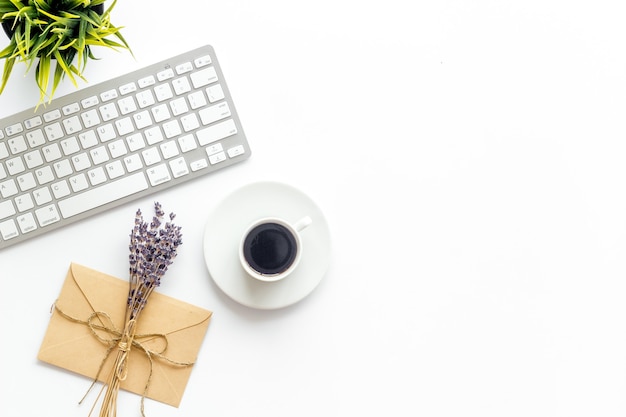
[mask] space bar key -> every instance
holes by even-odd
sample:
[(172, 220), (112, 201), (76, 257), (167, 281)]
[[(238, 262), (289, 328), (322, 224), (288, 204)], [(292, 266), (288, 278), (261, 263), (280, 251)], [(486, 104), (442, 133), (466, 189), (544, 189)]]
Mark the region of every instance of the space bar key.
[(59, 208), (63, 217), (68, 218), (95, 208), (146, 189), (148, 188), (148, 184), (143, 173), (139, 172), (118, 180), (63, 200), (58, 203)]

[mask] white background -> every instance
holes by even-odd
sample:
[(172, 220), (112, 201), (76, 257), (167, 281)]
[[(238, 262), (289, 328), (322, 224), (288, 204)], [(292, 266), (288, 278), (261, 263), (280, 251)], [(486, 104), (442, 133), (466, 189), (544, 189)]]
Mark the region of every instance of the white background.
[[(344, 416), (353, 415), (430, 416), (626, 416), (625, 190), (626, 32), (622, 2), (618, 1), (320, 1), (305, 3), (278, 0), (225, 2), (189, 0), (183, 2), (119, 0), (112, 22), (121, 26), (136, 55), (95, 50), (102, 60), (88, 64), (87, 76), (90, 85), (207, 43), (215, 47), (254, 154), (251, 159), (227, 170), (122, 207), (0, 253), (0, 317), (3, 387), (0, 393), (3, 415), (42, 415), (87, 416), (90, 404), (77, 406), (90, 381), (38, 362), (36, 356), (54, 302), (71, 261), (124, 278), (127, 272), (127, 238), (136, 208), (149, 212), (155, 198), (176, 214), (186, 239), (160, 291), (215, 312), (180, 409), (146, 401), (147, 416)], [(233, 189), (261, 179), (284, 181), (305, 191), (325, 211), (332, 233), (332, 262), (325, 279), (309, 297), (294, 306), (275, 311), (259, 311), (238, 305), (220, 291), (210, 279), (203, 260), (202, 235), (208, 211)], [(0, 102), (0, 118), (34, 105), (38, 97), (32, 73), (23, 78), (18, 65)], [(139, 415), (139, 397), (126, 393), (120, 394), (120, 415)]]

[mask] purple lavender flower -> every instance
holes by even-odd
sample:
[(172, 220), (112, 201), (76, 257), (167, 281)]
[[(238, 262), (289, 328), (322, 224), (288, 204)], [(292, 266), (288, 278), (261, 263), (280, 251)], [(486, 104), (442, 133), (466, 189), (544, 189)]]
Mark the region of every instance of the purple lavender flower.
[(133, 227), (130, 237), (129, 251), (130, 249), (129, 261), (130, 285), (129, 290), (127, 320), (136, 319), (145, 306), (148, 298), (154, 289), (159, 286), (162, 278), (177, 255), (177, 247), (182, 244), (181, 227), (174, 225), (172, 222), (175, 217), (173, 213), (169, 215), (169, 221), (163, 222), (165, 215), (160, 203), (155, 202), (155, 214), (150, 223), (144, 221), (141, 210), (137, 210)]

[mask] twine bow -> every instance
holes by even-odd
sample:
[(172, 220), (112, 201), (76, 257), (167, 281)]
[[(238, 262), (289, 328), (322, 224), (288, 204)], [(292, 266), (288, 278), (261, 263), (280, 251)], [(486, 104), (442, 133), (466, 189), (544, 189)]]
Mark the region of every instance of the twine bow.
[[(157, 333), (135, 334), (136, 328), (136, 320), (129, 320), (126, 324), (124, 330), (117, 329), (110, 316), (105, 312), (98, 311), (91, 314), (86, 320), (78, 319), (67, 314), (58, 307), (55, 302), (54, 308), (62, 317), (75, 323), (87, 326), (94, 337), (108, 347), (95, 376), (89, 388), (79, 403), (83, 402), (96, 383), (110, 354), (117, 348), (117, 355), (114, 367), (105, 385), (99, 393), (89, 414), (91, 415), (103, 391), (109, 385), (102, 404), (115, 403), (120, 384), (128, 377), (128, 360), (131, 350), (135, 348), (143, 352), (149, 362), (149, 372), (141, 399), (141, 415), (145, 417), (144, 410), (144, 402), (152, 379), (154, 358), (165, 361), (170, 364), (183, 367), (192, 366), (195, 362), (184, 362), (172, 360), (164, 355), (169, 343), (167, 334)], [(157, 350), (148, 349), (146, 342), (160, 339), (162, 348)], [(108, 411), (103, 407), (100, 416), (104, 417), (115, 416), (115, 409)]]

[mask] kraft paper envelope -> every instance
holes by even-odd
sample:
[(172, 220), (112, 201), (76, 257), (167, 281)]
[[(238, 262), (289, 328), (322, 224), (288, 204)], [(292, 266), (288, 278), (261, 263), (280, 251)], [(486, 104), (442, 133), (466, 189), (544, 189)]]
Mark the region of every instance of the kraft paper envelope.
[[(117, 330), (123, 329), (129, 283), (119, 279), (76, 264), (71, 264), (38, 355), (39, 360), (94, 379), (106, 355), (108, 346), (97, 338), (86, 324), (72, 320), (68, 317), (85, 322), (95, 311), (108, 314)], [(207, 330), (212, 312), (155, 292), (149, 298), (145, 308), (139, 317), (136, 334), (163, 334), (167, 336), (167, 348), (162, 352), (163, 358), (152, 355), (152, 372), (146, 397), (177, 407), (180, 403), (199, 350)], [(131, 348), (127, 380), (122, 382), (121, 388), (143, 396), (150, 371), (150, 361), (147, 354), (139, 348)], [(136, 339), (149, 351), (162, 351), (165, 344), (162, 338), (147, 337)], [(103, 365), (98, 379), (103, 382), (108, 377), (117, 353), (116, 347)], [(103, 331), (97, 331), (103, 337), (112, 338), (110, 334)], [(101, 315), (93, 323), (105, 324)]]

